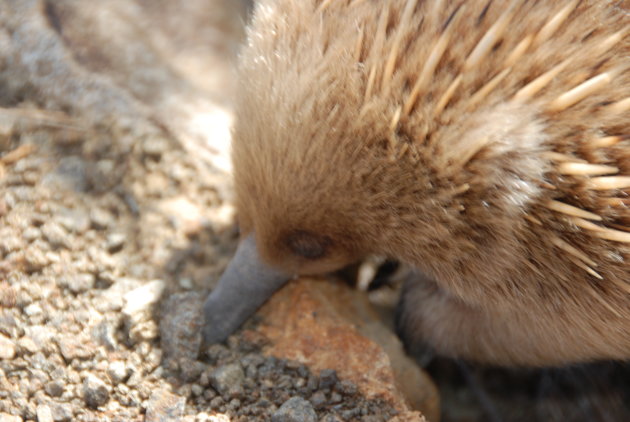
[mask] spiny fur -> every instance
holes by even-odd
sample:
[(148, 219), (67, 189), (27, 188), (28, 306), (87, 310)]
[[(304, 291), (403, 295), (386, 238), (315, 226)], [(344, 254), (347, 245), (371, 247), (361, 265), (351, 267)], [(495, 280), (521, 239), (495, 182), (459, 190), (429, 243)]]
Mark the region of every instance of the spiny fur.
[[(630, 57), (630, 7), (626, 1), (575, 0), (564, 2), (522, 1), (324, 0), (259, 0), (238, 70), (242, 91), (238, 101), (233, 152), (237, 205), (244, 234), (254, 231), (264, 260), (298, 274), (330, 271), (370, 253), (387, 255), (414, 266), (428, 278), (408, 282), (401, 301), (400, 330), (408, 344), (428, 342), (442, 353), (502, 364), (544, 365), (588, 360), (630, 358)], [(301, 257), (290, 244), (297, 236), (325, 246), (326, 253), (317, 259)]]

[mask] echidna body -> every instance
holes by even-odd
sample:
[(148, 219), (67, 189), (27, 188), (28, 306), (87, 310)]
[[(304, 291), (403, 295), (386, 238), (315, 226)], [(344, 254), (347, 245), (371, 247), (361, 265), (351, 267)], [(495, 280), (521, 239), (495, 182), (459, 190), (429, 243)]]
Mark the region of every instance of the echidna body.
[[(430, 343), (439, 353), (499, 364), (548, 365), (602, 359), (630, 359), (630, 13), (627, 3), (617, 1), (579, 0), (556, 2), (529, 1), (313, 0), (259, 0), (240, 62), (241, 92), (236, 110), (233, 151), (236, 203), (244, 240), (237, 257), (206, 304), (206, 339), (222, 339), (291, 275), (330, 272), (372, 253), (388, 256), (409, 264), (424, 275), (407, 282), (399, 307), (399, 329), (407, 345)], [(261, 279), (238, 275), (244, 258)]]

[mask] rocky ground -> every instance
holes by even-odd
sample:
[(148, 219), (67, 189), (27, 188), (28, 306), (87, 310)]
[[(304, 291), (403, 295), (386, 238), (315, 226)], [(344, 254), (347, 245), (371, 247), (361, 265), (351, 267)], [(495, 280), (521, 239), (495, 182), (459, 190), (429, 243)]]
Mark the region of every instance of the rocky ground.
[[(418, 408), (433, 422), (439, 419), (440, 400), (430, 379), (402, 353), (399, 343), (363, 298), (341, 283), (302, 280), (284, 289), (245, 328), (223, 345), (214, 345), (199, 354), (199, 308), (233, 253), (238, 236), (231, 199), (228, 153), (231, 97), (235, 83), (231, 73), (249, 3), (233, 0), (190, 0), (182, 3), (163, 0), (103, 0), (95, 4), (81, 0), (0, 0), (0, 422), (127, 421), (409, 421), (422, 420)], [(510, 371), (466, 366), (442, 359), (423, 359), (440, 390), (443, 421), (623, 421), (628, 414), (628, 369), (623, 365), (597, 365), (570, 371)]]

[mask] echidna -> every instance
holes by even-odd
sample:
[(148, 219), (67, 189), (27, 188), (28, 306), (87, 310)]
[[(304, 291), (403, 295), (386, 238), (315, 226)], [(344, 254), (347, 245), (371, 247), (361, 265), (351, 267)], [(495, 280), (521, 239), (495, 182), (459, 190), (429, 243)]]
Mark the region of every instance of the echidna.
[(630, 359), (630, 5), (625, 1), (593, 0), (546, 1), (510, 0), (259, 0), (240, 60), (240, 86), (232, 151), (237, 208), (243, 240), (231, 265), (205, 304), (207, 342), (222, 340), (293, 274), (317, 274), (336, 270), (369, 254), (385, 255), (412, 266), (421, 274), (406, 283), (399, 306), (398, 327), (407, 346), (427, 343), (443, 354), (503, 365), (548, 365), (603, 359)]

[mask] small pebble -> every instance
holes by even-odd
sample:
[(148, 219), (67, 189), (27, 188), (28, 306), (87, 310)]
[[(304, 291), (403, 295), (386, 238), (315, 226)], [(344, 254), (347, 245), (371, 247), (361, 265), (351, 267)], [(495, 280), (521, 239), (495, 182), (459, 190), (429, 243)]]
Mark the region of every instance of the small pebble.
[(90, 211), (90, 215), (89, 215), (92, 227), (98, 230), (103, 230), (109, 228), (113, 226), (115, 221), (113, 215), (108, 211), (104, 209), (100, 208), (94, 208)]
[(43, 311), (41, 307), (38, 303), (33, 303), (25, 308), (24, 311), (25, 314), (32, 317), (33, 316), (39, 315), (43, 313)]
[(273, 422), (317, 422), (317, 415), (311, 403), (300, 397), (293, 397), (282, 404), (282, 406), (272, 415), (271, 420)]
[(62, 355), (66, 361), (70, 361), (74, 359), (87, 359), (93, 356), (94, 352), (92, 345), (85, 343), (85, 339), (73, 336), (65, 336), (58, 340), (58, 344)]
[(25, 240), (30, 243), (31, 242), (42, 237), (42, 235), (41, 230), (35, 227), (28, 227), (22, 234), (24, 240)]
[(319, 408), (324, 406), (326, 404), (327, 400), (325, 393), (321, 391), (317, 391), (311, 396), (310, 401), (315, 408)]
[(84, 292), (93, 288), (95, 283), (95, 275), (87, 273), (82, 274), (74, 274), (67, 276), (61, 281), (61, 285), (67, 286), (69, 290), (76, 294), (79, 293)]
[(106, 239), (106, 243), (105, 247), (108, 252), (113, 253), (119, 252), (123, 247), (126, 240), (126, 235), (123, 233), (110, 233)]
[(104, 382), (90, 373), (86, 378), (83, 384), (83, 397), (85, 402), (88, 407), (95, 408), (102, 406), (108, 402), (109, 398), (109, 393)]
[(333, 392), (330, 397), (328, 401), (332, 404), (340, 403), (342, 401), (342, 397), (339, 393), (335, 392)]
[(49, 381), (45, 386), (45, 390), (47, 394), (51, 397), (55, 398), (59, 397), (63, 394), (64, 390), (64, 386), (61, 382), (57, 381)]
[(127, 316), (131, 317), (149, 310), (151, 306), (159, 300), (163, 291), (166, 286), (164, 281), (160, 280), (153, 280), (125, 294), (124, 297), (125, 304), (122, 311)]
[(68, 208), (63, 208), (57, 213), (56, 220), (67, 230), (76, 233), (84, 233), (90, 226), (90, 219), (88, 213), (84, 209), (76, 208), (72, 209)]
[(210, 382), (213, 388), (223, 397), (227, 397), (239, 392), (242, 388), (242, 384), (245, 378), (245, 377), (242, 367), (238, 364), (235, 363), (221, 366), (214, 370), (210, 375)]
[(49, 222), (42, 226), (41, 231), (44, 237), (49, 243), (53, 248), (63, 248), (70, 249), (71, 245), (71, 241), (68, 235), (66, 230), (59, 224), (55, 222)]
[(32, 245), (24, 250), (24, 259), (26, 266), (27, 272), (31, 273), (39, 271), (43, 268), (47, 266), (50, 262), (49, 260), (41, 249)]
[(322, 418), (321, 417), (319, 422), (343, 422), (343, 421), (338, 415), (334, 414), (326, 414)]
[(36, 410), (38, 422), (54, 422), (52, 414), (52, 412), (49, 406), (45, 405), (39, 405)]
[(333, 387), (337, 383), (338, 379), (336, 371), (332, 369), (325, 369), (320, 372), (319, 377), (319, 389), (328, 389)]
[(159, 158), (163, 154), (170, 148), (170, 144), (168, 140), (163, 137), (159, 136), (154, 136), (147, 139), (143, 142), (142, 147), (145, 154), (154, 158)]
[(56, 422), (69, 422), (73, 420), (74, 416), (71, 404), (63, 403), (53, 404), (51, 408), (53, 420)]
[(127, 368), (124, 361), (114, 361), (109, 364), (107, 372), (113, 384), (117, 384), (123, 382), (127, 378), (128, 374)]
[(146, 416), (143, 422), (167, 422), (180, 420), (183, 416), (185, 404), (185, 398), (171, 393), (165, 390), (157, 390), (151, 394), (146, 410)]
[(16, 354), (16, 347), (13, 341), (3, 335), (0, 334), (0, 359), (10, 360), (14, 358)]

